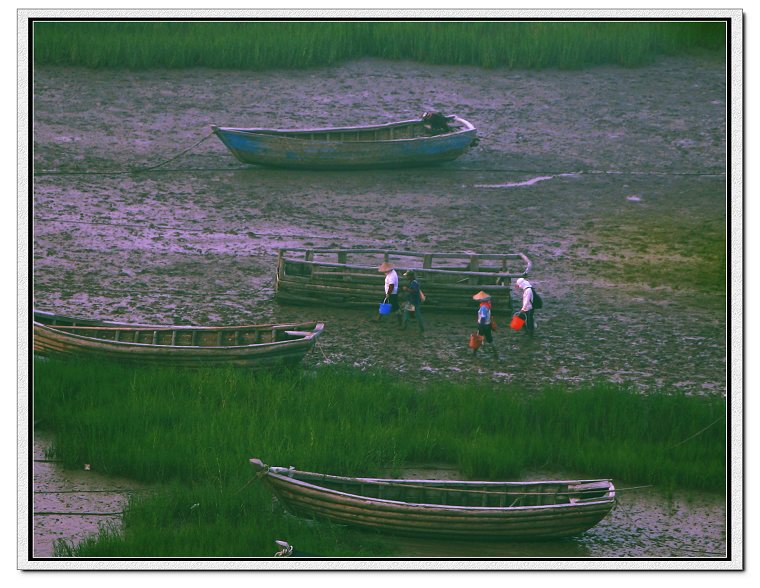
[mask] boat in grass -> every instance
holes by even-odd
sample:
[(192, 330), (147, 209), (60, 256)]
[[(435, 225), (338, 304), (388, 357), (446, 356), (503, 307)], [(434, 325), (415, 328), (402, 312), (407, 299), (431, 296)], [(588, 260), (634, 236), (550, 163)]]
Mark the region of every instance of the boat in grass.
[(299, 129), (243, 128), (212, 126), (212, 131), (241, 163), (284, 168), (307, 169), (355, 169), (407, 167), (434, 164), (450, 161), (462, 155), (476, 140), (476, 129), (471, 123), (457, 116), (447, 116), (436, 113), (426, 113), (421, 118), (370, 126)]
[(527, 275), (532, 267), (531, 261), (522, 253), (437, 253), (372, 249), (282, 248), (278, 253), (276, 284), (276, 301), (287, 304), (313, 304), (349, 307), (376, 307), (384, 297), (384, 274), (377, 270), (382, 263), (390, 263), (398, 273), (400, 286), (407, 282), (402, 274), (407, 270), (413, 270), (425, 297), (423, 309), (442, 311), (464, 311), (477, 309), (478, 303), (471, 298), (482, 289), (492, 296), (494, 312), (513, 312), (511, 288), (512, 280)]
[(322, 322), (231, 326), (175, 326), (139, 325), (68, 317), (34, 309), (33, 316), (33, 346), (35, 354), (47, 357), (108, 360), (136, 364), (149, 364), (173, 367), (199, 367), (240, 366), (256, 368), (301, 361), (325, 329)]
[(448, 539), (497, 540), (526, 540), (553, 539), (580, 534), (596, 525), (610, 512), (615, 503), (615, 487), (609, 479), (511, 482), (394, 479), (346, 477), (302, 471), (291, 468), (266, 466), (258, 457), (249, 460), (259, 478), (267, 484), (284, 507), (292, 514), (309, 518), (325, 519), (337, 523), (391, 534)]

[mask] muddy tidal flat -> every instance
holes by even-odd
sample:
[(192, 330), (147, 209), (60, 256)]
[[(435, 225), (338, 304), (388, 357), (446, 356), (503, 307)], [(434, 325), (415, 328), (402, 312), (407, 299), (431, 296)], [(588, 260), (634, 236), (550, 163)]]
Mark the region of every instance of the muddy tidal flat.
[[(33, 291), (35, 308), (122, 321), (191, 324), (220, 324), (325, 319), (328, 330), (306, 365), (327, 363), (393, 370), (407, 378), (429, 380), (437, 377), (538, 385), (598, 380), (629, 383), (639, 388), (670, 387), (697, 394), (726, 394), (725, 292), (700, 289), (694, 286), (673, 270), (690, 265), (701, 234), (726, 231), (726, 76), (722, 61), (697, 57), (664, 59), (644, 68), (599, 67), (580, 71), (513, 71), (369, 60), (309, 71), (247, 72), (204, 70), (128, 72), (43, 67), (34, 73)], [(274, 302), (275, 253), (281, 247), (383, 247), (424, 251), (525, 252), (534, 262), (531, 278), (547, 300), (533, 341), (504, 330), (497, 334), (501, 359), (474, 361), (465, 352), (474, 317), (429, 314), (426, 338), (370, 321), (374, 313), (317, 307), (283, 307)], [(182, 154), (210, 133), (210, 125), (294, 127), (364, 124), (414, 117), (427, 109), (455, 113), (476, 124), (481, 143), (455, 162), (438, 167), (388, 171), (292, 172), (240, 165), (214, 136)], [(674, 232), (692, 245), (681, 250), (661, 238)]]

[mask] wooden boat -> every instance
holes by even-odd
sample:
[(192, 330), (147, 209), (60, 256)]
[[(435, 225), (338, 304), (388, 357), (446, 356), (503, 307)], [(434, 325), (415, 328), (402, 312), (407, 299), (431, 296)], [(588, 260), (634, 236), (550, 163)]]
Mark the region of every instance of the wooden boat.
[(249, 460), (257, 474), (272, 490), (275, 495), (292, 514), (312, 518), (322, 518), (338, 523), (393, 534), (447, 538), (487, 540), (526, 540), (558, 538), (582, 533), (600, 522), (613, 508), (615, 501), (615, 488), (610, 480), (584, 480), (505, 482), (361, 478), (335, 476), (264, 465), (260, 459), (254, 458)]
[(471, 123), (456, 116), (443, 117), (446, 121), (446, 130), (431, 129), (430, 124), (423, 118), (370, 126), (299, 129), (236, 128), (212, 126), (213, 131), (239, 161), (244, 163), (287, 168), (314, 169), (355, 169), (404, 167), (434, 164), (452, 160), (462, 155), (476, 140), (476, 129)]
[(452, 311), (475, 310), (478, 304), (471, 297), (483, 289), (491, 295), (494, 311), (513, 311), (511, 291), (511, 279), (526, 276), (531, 268), (531, 262), (523, 253), (503, 254), (431, 253), (374, 249), (324, 249), (287, 248), (279, 250), (276, 281), (276, 301), (288, 304), (306, 304), (337, 305), (345, 307), (376, 307), (383, 299), (384, 275), (377, 270), (382, 261), (391, 263), (398, 273), (400, 285), (404, 284), (403, 271), (413, 269), (425, 297), (424, 310)]
[(35, 354), (53, 357), (102, 359), (140, 364), (152, 364), (176, 367), (208, 367), (233, 365), (259, 368), (283, 362), (292, 363), (300, 361), (313, 346), (323, 331), (324, 323), (278, 324), (214, 327), (141, 325), (73, 318), (36, 310), (33, 314), (33, 346)]

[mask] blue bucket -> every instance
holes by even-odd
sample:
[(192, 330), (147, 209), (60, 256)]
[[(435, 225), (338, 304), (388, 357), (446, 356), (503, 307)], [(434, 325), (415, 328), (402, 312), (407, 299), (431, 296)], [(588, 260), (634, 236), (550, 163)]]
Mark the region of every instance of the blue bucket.
[(389, 303), (384, 302), (380, 304), (379, 309), (379, 314), (382, 315), (388, 315), (390, 314), (392, 309), (392, 305)]

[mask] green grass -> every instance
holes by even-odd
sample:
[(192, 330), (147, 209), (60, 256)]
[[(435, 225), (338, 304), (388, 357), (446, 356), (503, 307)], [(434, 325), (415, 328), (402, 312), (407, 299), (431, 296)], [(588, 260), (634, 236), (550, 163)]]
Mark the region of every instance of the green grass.
[[(651, 287), (668, 287), (714, 303), (720, 307), (725, 306), (727, 246), (725, 220), (720, 218), (710, 221), (692, 219), (687, 216), (676, 218), (664, 216), (653, 216), (646, 211), (638, 214), (629, 214), (623, 217), (608, 216), (603, 220), (589, 222), (583, 227), (585, 237), (577, 242), (575, 247), (588, 249), (590, 255), (584, 253), (589, 270), (594, 274), (617, 282), (635, 284), (644, 282)], [(607, 259), (609, 252), (616, 252), (614, 258)], [(595, 253), (602, 256), (594, 258)]]
[[(725, 399), (718, 397), (692, 397), (677, 393), (638, 394), (622, 386), (603, 384), (569, 390), (558, 387), (536, 393), (509, 386), (491, 387), (440, 382), (419, 389), (386, 375), (323, 368), (315, 373), (252, 373), (240, 370), (186, 372), (161, 369), (131, 370), (120, 366), (67, 364), (52, 361), (35, 363), (34, 396), (35, 427), (55, 433), (54, 455), (72, 469), (88, 462), (94, 471), (125, 476), (157, 487), (154, 494), (133, 499), (124, 518), (126, 534), (113, 536), (107, 532), (67, 554), (141, 556), (271, 556), (275, 539), (287, 539), (304, 550), (323, 554), (356, 554), (352, 534), (327, 524), (313, 524), (287, 516), (273, 507), (271, 497), (253, 478), (248, 459), (257, 456), (269, 464), (346, 475), (385, 475), (406, 465), (433, 463), (455, 465), (469, 479), (518, 479), (525, 470), (540, 468), (656, 485), (664, 489), (683, 488), (723, 492), (725, 487)], [(393, 548), (379, 538), (377, 544), (364, 546), (371, 554), (387, 554)]]
[(647, 21), (643, 22), (462, 22), (429, 21), (389, 22), (353, 21), (313, 22), (304, 21), (204, 22), (167, 22), (41, 21), (33, 24), (34, 65), (56, 65), (134, 69), (199, 67), (252, 70), (318, 67), (364, 57), (416, 60), (424, 63), (519, 68), (559, 68), (574, 69), (601, 64), (638, 66), (650, 63), (658, 56), (708, 50), (722, 52), (725, 46), (725, 24), (718, 22)]
[(376, 540), (364, 536), (356, 540), (356, 533), (328, 522), (315, 522), (296, 518), (273, 506), (271, 494), (260, 484), (242, 485), (236, 488), (219, 488), (213, 483), (191, 485), (168, 484), (155, 494), (131, 499), (121, 522), (126, 533), (112, 527), (103, 528), (97, 536), (88, 538), (76, 546), (61, 541), (55, 545), (55, 555), (59, 557), (178, 557), (201, 558), (272, 557), (277, 549), (276, 540), (287, 540), (299, 550), (323, 556), (344, 556), (371, 557), (390, 554), (394, 548), (380, 537)]

